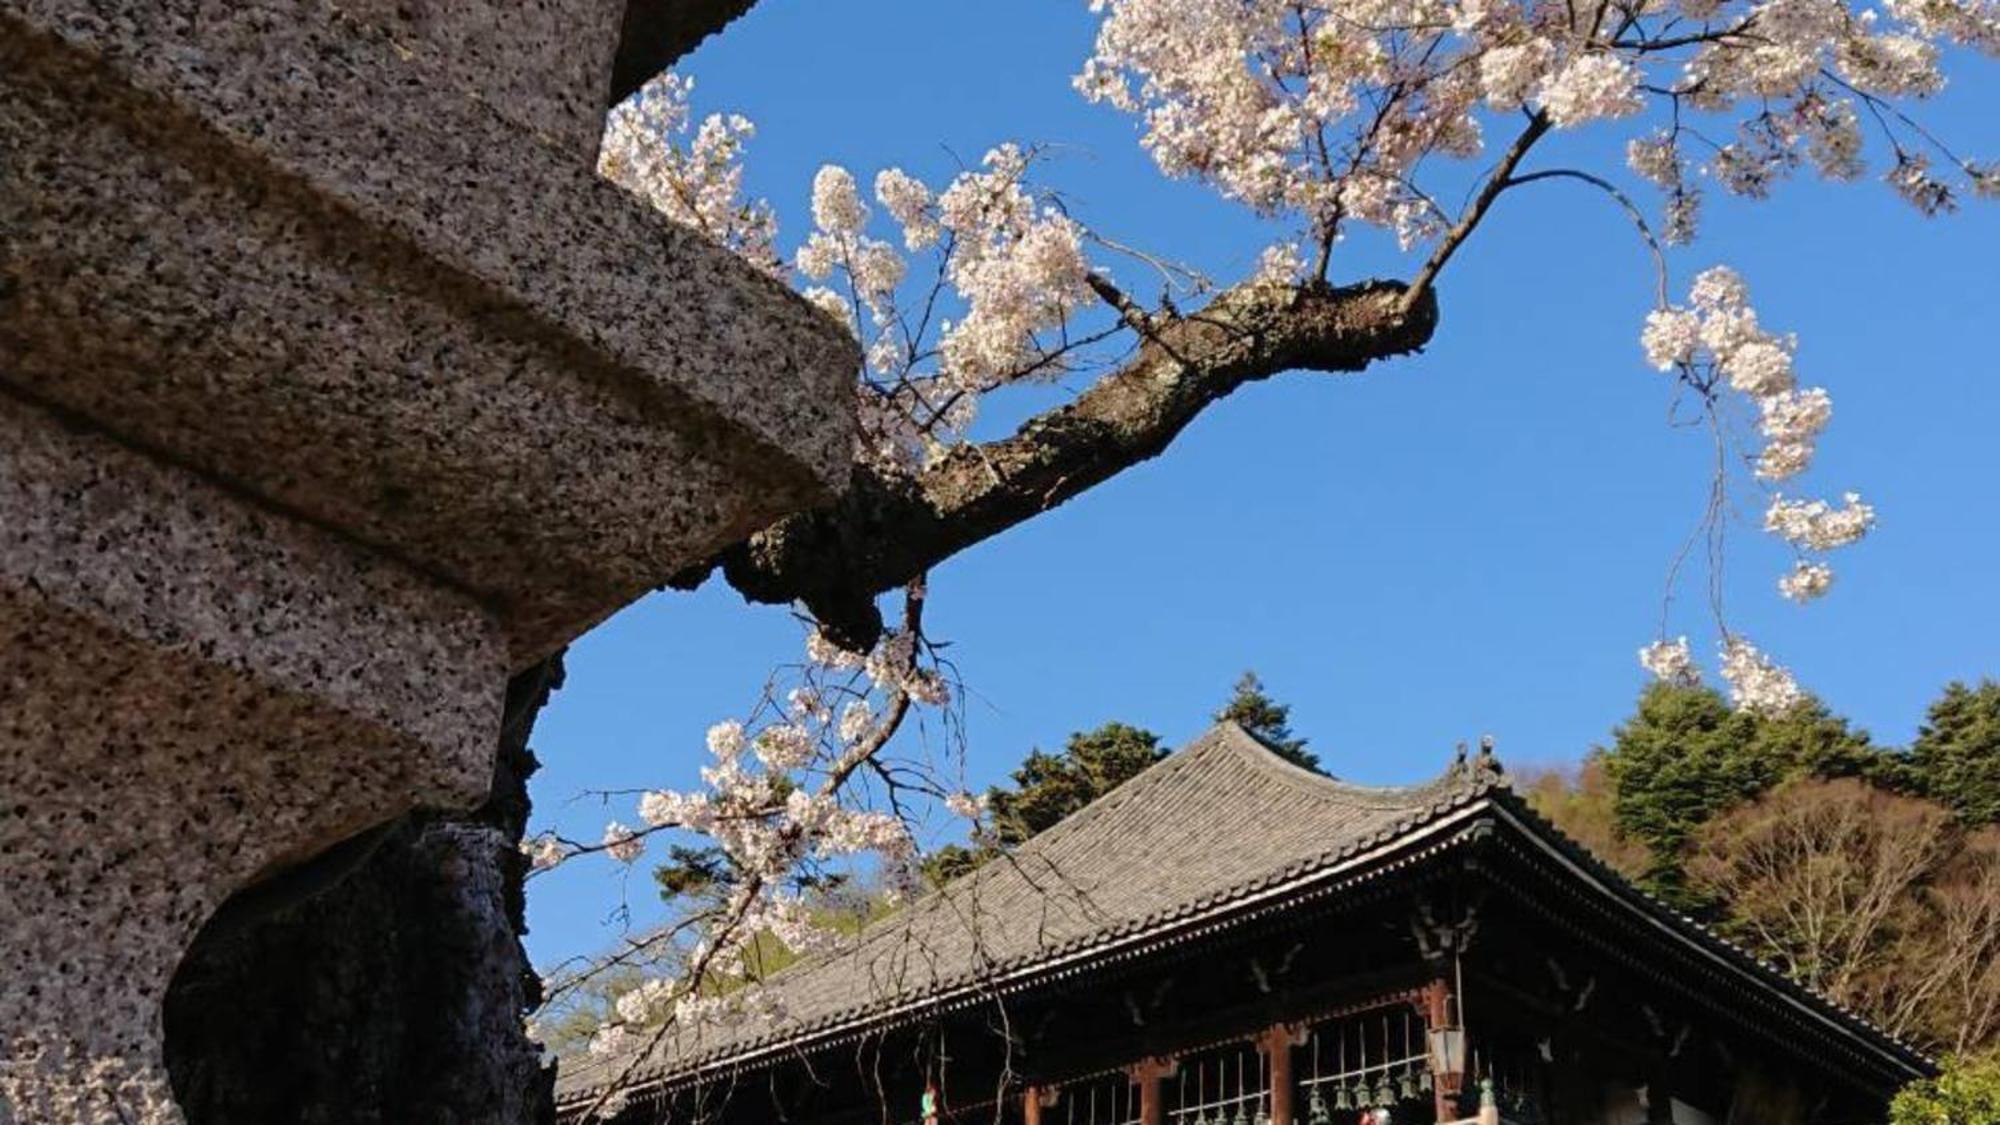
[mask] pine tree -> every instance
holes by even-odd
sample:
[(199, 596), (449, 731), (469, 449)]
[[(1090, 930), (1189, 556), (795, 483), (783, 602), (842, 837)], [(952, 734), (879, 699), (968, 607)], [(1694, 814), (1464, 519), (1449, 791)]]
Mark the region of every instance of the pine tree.
[(1266, 693), (1259, 677), (1252, 671), (1246, 671), (1236, 682), (1231, 699), (1215, 716), (1216, 721), (1233, 721), (1242, 726), (1280, 756), (1305, 769), (1322, 772), (1318, 757), (1307, 750), (1307, 740), (1294, 734), (1289, 726), (1289, 705), (1277, 703)]
[(1006, 849), (1018, 846), (1077, 812), (1166, 756), (1157, 734), (1115, 720), (1092, 730), (1073, 733), (1059, 755), (1033, 749), (1011, 776), (1012, 786), (995, 786), (987, 792), (988, 821), (971, 847), (952, 845), (939, 849), (925, 864), (926, 873), (934, 883), (943, 883), (971, 871)]
[(1612, 746), (1599, 752), (1616, 790), (1614, 810), (1618, 832), (1650, 849), (1652, 865), (1642, 882), (1667, 899), (1683, 906), (1699, 905), (1687, 897), (1680, 867), (1693, 832), (1724, 810), (1759, 796), (1792, 777), (1880, 777), (1894, 765), (1892, 757), (1874, 749), (1866, 732), (1857, 731), (1812, 699), (1775, 718), (1733, 710), (1719, 693), (1707, 687), (1685, 687), (1656, 683), (1643, 691), (1634, 715), (1615, 730)]
[(1969, 825), (2000, 824), (2000, 683), (1986, 678), (1975, 689), (1953, 681), (1928, 710), (1927, 717), (1907, 755), (1906, 768), (1909, 788), (1956, 811), (1961, 821)]

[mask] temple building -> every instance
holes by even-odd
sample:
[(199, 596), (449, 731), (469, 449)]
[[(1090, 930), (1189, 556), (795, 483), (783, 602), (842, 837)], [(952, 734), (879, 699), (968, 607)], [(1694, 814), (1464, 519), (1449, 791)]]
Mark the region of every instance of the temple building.
[(1046, 833), (871, 926), (836, 952), (794, 964), (766, 985), (776, 1015), (720, 1028), (678, 1030), (649, 1055), (576, 1060), (558, 1084), (565, 1121), (670, 1122), (925, 1125), (932, 1121), (1072, 1125), (1425, 1125), (1459, 1121), (1527, 1125), (1880, 1125), (1895, 1089), (1934, 1070), (1929, 1059), (1641, 892), (1533, 812), (1484, 749), (1421, 786), (1377, 788), (1349, 784), (1289, 765), (1239, 726), (1224, 723)]

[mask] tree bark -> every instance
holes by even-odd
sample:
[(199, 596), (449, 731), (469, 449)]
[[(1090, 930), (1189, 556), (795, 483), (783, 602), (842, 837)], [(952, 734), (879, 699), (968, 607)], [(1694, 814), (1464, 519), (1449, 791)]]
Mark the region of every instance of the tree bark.
[(535, 716), (562, 679), (560, 654), (518, 675), (510, 685), (493, 789), (486, 803), (468, 815), (413, 813), (232, 900), (202, 931), (171, 985), (165, 1011), (167, 1063), (176, 1095), (191, 1125), (542, 1125), (553, 1122), (552, 1074), (522, 1030), (523, 1013), (539, 1001), (539, 983), (521, 948), (526, 862), (518, 850), (529, 812), (527, 780), (538, 764), (526, 744)]
[[(718, 564), (730, 584), (752, 601), (779, 604), (802, 600), (832, 638), (854, 649), (868, 648), (883, 628), (873, 600), (953, 555), (1067, 500), (1162, 451), (1202, 410), (1246, 384), (1286, 371), (1359, 372), (1374, 361), (1419, 350), (1435, 330), (1438, 305), (1429, 289), (1406, 310), (1402, 282), (1374, 281), (1344, 287), (1312, 286), (1300, 290), (1247, 284), (1224, 292), (1197, 313), (1150, 318), (1126, 305), (1120, 309), (1144, 336), (1135, 356), (1099, 379), (1073, 402), (1034, 417), (1007, 439), (957, 448), (918, 474), (893, 474), (857, 465), (848, 492), (831, 506), (786, 518), (726, 551), (712, 564), (677, 578), (675, 585), (696, 585)], [(1107, 302), (1123, 302), (1107, 285)]]

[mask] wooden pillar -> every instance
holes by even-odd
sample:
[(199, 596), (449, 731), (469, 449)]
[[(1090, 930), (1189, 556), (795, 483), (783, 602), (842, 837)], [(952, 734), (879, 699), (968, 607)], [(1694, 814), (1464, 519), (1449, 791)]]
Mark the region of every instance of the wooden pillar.
[(1260, 1037), (1259, 1046), (1268, 1064), (1269, 1084), (1269, 1109), (1271, 1125), (1293, 1125), (1295, 1120), (1294, 1097), (1293, 1047), (1302, 1041), (1301, 1028), (1280, 1024), (1270, 1028)]
[(1165, 1125), (1165, 1113), (1162, 1080), (1178, 1071), (1176, 1061), (1166, 1058), (1151, 1058), (1134, 1064), (1128, 1068), (1128, 1073), (1140, 1091), (1140, 1125)]

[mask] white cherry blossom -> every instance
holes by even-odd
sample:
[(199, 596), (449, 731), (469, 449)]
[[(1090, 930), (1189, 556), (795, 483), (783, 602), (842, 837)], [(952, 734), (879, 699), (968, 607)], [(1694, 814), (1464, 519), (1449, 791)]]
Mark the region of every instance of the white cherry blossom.
[(1728, 685), (1733, 703), (1742, 710), (1765, 715), (1782, 714), (1803, 701), (1806, 695), (1788, 670), (1772, 661), (1748, 641), (1736, 636), (1724, 641), (1720, 674)]
[(1639, 661), (1642, 667), (1660, 681), (1676, 686), (1687, 687), (1699, 683), (1700, 673), (1694, 661), (1687, 638), (1682, 635), (1671, 641), (1656, 641), (1639, 650)]
[(601, 845), (613, 859), (628, 864), (636, 861), (644, 852), (644, 839), (636, 834), (627, 826), (615, 820), (607, 824)]

